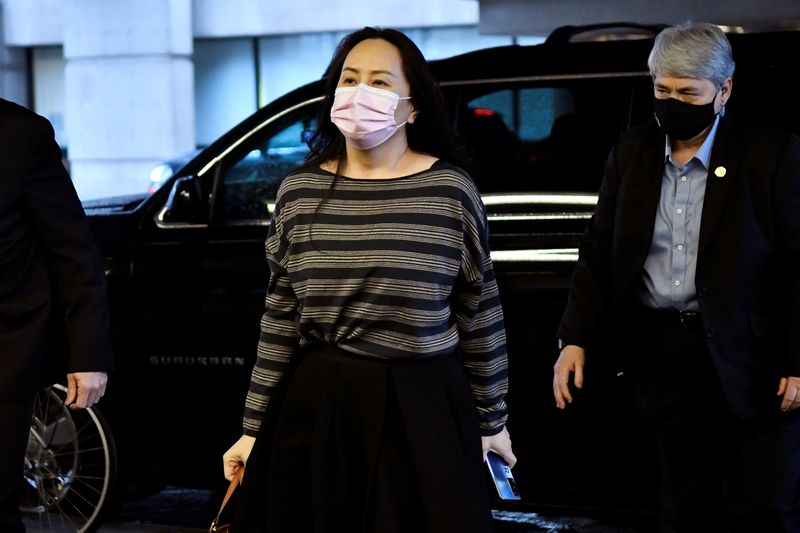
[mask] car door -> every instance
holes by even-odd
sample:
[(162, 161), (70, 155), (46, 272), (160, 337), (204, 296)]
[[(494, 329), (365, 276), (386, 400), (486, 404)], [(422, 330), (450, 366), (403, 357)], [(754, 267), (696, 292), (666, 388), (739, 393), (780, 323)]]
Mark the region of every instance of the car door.
[(458, 130), (467, 143), (474, 163), (473, 174), (486, 206), (490, 227), (490, 244), (505, 316), (509, 355), (509, 425), (519, 463), (514, 472), (525, 501), (539, 505), (606, 505), (617, 508), (646, 508), (652, 500), (655, 487), (652, 449), (635, 407), (632, 388), (614, 365), (612, 342), (590, 355), (585, 388), (575, 404), (566, 411), (556, 410), (552, 390), (553, 366), (558, 354), (555, 334), (564, 309), (581, 236), (595, 206), (606, 157), (615, 140), (629, 127), (629, 120), (642, 114), (630, 108), (634, 95), (651, 89), (648, 75), (642, 72), (629, 74), (549, 76), (445, 86), (451, 102), (457, 102)]
[[(319, 98), (311, 98), (283, 110), (216, 147), (217, 152), (205, 155), (209, 163), (195, 174), (177, 179), (170, 197), (150, 220), (146, 220), (132, 262), (132, 284), (137, 304), (131, 312), (134, 329), (139, 411), (137, 427), (146, 427), (156, 438), (141, 441), (139, 454), (151, 476), (186, 485), (202, 485), (218, 478), (220, 456), (241, 434), (241, 415), (255, 355), (269, 272), (264, 253), (264, 245), (277, 189), (283, 177), (303, 160), (308, 152), (306, 141), (314, 125)], [(186, 209), (173, 209), (183, 195), (203, 199)]]

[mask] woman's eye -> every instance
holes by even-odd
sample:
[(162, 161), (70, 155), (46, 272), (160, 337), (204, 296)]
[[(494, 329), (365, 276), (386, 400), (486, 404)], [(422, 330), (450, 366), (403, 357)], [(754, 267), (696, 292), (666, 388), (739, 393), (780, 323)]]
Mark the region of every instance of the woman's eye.
[(373, 85), (377, 85), (384, 86), (388, 84), (383, 80), (374, 80), (373, 83)]

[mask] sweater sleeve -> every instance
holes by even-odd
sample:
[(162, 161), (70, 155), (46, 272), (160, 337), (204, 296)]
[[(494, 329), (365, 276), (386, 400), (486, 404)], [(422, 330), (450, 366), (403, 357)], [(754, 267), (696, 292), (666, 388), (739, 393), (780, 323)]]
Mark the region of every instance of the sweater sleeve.
[(461, 271), (455, 288), (453, 301), (455, 318), (460, 331), (460, 349), (463, 365), (478, 408), (482, 434), (486, 436), (496, 434), (502, 430), (507, 420), (507, 410), (505, 399), (508, 387), (508, 375), (506, 341), (503, 314), (488, 244), (488, 224), (482, 203), (476, 193), (464, 210), (464, 239)]
[(266, 255), (270, 270), (270, 277), (266, 295), (265, 310), (260, 323), (261, 332), (257, 348), (257, 355), (245, 404), (243, 427), (245, 435), (256, 436), (271, 398), (287, 369), (299, 343), (299, 335), (296, 329), (296, 318), (299, 311), (299, 303), (290, 283), (287, 270), (289, 242), (286, 235), (281, 201), (279, 197), (266, 242)]

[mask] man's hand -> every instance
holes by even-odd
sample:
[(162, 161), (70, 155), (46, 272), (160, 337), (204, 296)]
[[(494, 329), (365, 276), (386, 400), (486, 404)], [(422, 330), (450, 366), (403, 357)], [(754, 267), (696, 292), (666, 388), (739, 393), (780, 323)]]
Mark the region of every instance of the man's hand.
[(517, 460), (512, 450), (510, 435), (505, 427), (504, 427), (502, 431), (492, 436), (482, 436), (482, 444), (484, 460), (489, 451), (493, 451), (503, 458), (510, 467), (512, 467), (516, 464)]
[(780, 409), (785, 412), (793, 410), (800, 406), (800, 377), (789, 376), (781, 378), (777, 395), (779, 396), (783, 396), (783, 400), (781, 404)]
[(583, 385), (583, 372), (585, 361), (585, 352), (583, 348), (575, 345), (567, 345), (562, 350), (554, 367), (553, 389), (556, 405), (560, 409), (564, 409), (566, 405), (565, 401), (572, 404), (573, 399), (570, 393), (568, 384), (570, 373), (574, 373), (574, 386), (580, 389)]
[(99, 401), (105, 392), (107, 380), (107, 374), (104, 372), (77, 372), (67, 374), (67, 395), (65, 401), (65, 405), (74, 410), (90, 407)]

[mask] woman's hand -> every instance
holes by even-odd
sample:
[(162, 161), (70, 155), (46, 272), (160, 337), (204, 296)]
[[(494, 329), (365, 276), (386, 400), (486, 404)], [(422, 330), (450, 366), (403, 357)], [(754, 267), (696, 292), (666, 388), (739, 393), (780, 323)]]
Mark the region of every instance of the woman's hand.
[(499, 455), (508, 463), (509, 467), (513, 467), (517, 461), (512, 449), (511, 439), (508, 430), (504, 427), (502, 431), (492, 436), (482, 436), (482, 443), (484, 461), (489, 451), (493, 451)]
[(224, 475), (227, 480), (231, 481), (234, 475), (241, 466), (245, 465), (254, 445), (256, 438), (244, 434), (223, 456)]

